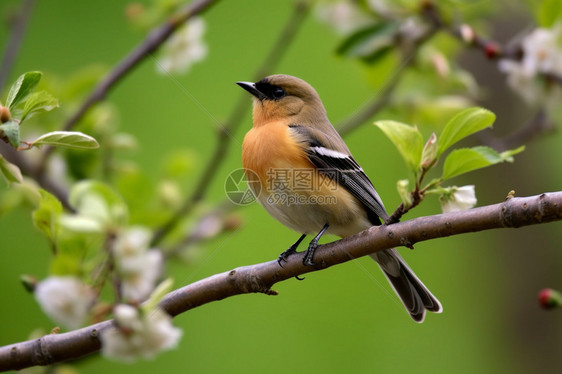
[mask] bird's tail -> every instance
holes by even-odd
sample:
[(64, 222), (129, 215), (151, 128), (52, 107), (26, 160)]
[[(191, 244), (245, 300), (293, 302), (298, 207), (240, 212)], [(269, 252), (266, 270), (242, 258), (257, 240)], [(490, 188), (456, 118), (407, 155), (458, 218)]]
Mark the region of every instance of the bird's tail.
[(442, 307), (440, 303), (414, 273), (395, 249), (387, 249), (389, 250), (380, 251), (371, 255), (371, 256), (379, 265), (394, 290), (404, 305), (406, 309), (414, 321), (420, 323), (424, 320), (426, 310), (438, 313), (442, 312)]

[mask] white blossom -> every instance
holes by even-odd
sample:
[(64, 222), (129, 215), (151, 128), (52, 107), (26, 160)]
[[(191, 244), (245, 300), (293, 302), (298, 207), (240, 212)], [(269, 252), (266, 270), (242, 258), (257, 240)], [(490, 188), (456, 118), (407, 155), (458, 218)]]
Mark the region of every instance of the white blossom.
[(339, 1), (319, 5), (316, 9), (316, 16), (322, 21), (333, 27), (338, 32), (343, 35), (348, 34), (370, 24), (372, 21), (370, 17), (349, 1)]
[(136, 308), (129, 305), (122, 304), (115, 307), (114, 311), (116, 327), (111, 328), (102, 333), (101, 338), (102, 347), (101, 351), (104, 356), (118, 360), (125, 361), (132, 361), (138, 358), (142, 358), (149, 359), (154, 357), (158, 352), (176, 347), (182, 335), (182, 331), (172, 325), (170, 316), (160, 309), (156, 308), (150, 312), (143, 312)]
[(149, 247), (151, 238), (151, 231), (141, 226), (134, 226), (121, 233), (116, 239), (114, 245), (114, 254), (117, 258), (121, 258), (135, 255), (146, 251)]
[(161, 57), (157, 63), (157, 71), (163, 74), (172, 73), (184, 73), (188, 71), (193, 64), (202, 60), (206, 57), (208, 50), (207, 46), (203, 41), (203, 36), (207, 27), (204, 20), (198, 17), (194, 17), (178, 30), (170, 38), (162, 47)]
[(39, 283), (36, 287), (34, 293), (36, 299), (45, 313), (57, 323), (69, 329), (74, 329), (80, 327), (87, 316), (94, 301), (94, 293), (88, 286), (84, 284), (77, 278), (68, 276), (69, 277), (49, 277)]
[(136, 301), (141, 301), (146, 299), (150, 294), (154, 288), (161, 273), (163, 260), (161, 252), (157, 250), (150, 250), (143, 254), (133, 257), (121, 262), (121, 290), (122, 296), (125, 300)]
[(121, 279), (121, 293), (123, 298), (128, 301), (140, 302), (146, 299), (150, 294), (154, 288), (161, 273), (163, 261), (162, 253), (158, 250), (154, 249), (149, 250), (149, 245), (151, 237), (150, 231), (142, 227), (133, 227), (118, 236), (113, 247), (113, 252), (115, 259), (117, 269)]
[(501, 71), (507, 74), (507, 80), (509, 85), (525, 99), (528, 103), (535, 103), (544, 101), (544, 89), (536, 79), (538, 74), (562, 74), (562, 24), (559, 23), (551, 29), (537, 28), (523, 39), (521, 43), (522, 53), (522, 57), (520, 61), (505, 59), (500, 60), (498, 66)]
[(475, 206), (477, 199), (476, 200), (474, 185), (469, 185), (461, 187), (452, 187), (450, 192), (445, 194), (440, 197), (441, 205), (443, 213), (467, 210)]

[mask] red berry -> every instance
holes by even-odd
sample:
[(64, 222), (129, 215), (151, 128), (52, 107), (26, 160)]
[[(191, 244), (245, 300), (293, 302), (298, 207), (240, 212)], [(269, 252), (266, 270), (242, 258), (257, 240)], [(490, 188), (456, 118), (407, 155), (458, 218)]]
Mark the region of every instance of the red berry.
[(544, 309), (550, 310), (560, 306), (562, 303), (562, 295), (558, 291), (548, 288), (543, 289), (539, 292), (538, 299), (539, 305)]

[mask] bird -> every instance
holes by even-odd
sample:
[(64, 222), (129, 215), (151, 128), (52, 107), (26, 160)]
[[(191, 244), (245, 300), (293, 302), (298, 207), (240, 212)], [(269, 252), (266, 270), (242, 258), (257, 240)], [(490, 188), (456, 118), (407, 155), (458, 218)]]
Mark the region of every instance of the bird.
[[(301, 234), (298, 240), (279, 256), (278, 261), (281, 266), (294, 253), (307, 235), (314, 235), (303, 257), (303, 265), (314, 266), (314, 254), (321, 236), (329, 233), (344, 238), (385, 222), (389, 217), (378, 193), (360, 165), (356, 162), (347, 146), (328, 118), (326, 110), (316, 90), (304, 80), (290, 75), (277, 74), (268, 76), (256, 82), (235, 82), (253, 96), (253, 127), (246, 133), (242, 146), (242, 162), (249, 188), (269, 214), (287, 227)], [(442, 305), (415, 274), (396, 250), (391, 248), (370, 255), (377, 263), (413, 320), (422, 323), (427, 311), (442, 313)]]

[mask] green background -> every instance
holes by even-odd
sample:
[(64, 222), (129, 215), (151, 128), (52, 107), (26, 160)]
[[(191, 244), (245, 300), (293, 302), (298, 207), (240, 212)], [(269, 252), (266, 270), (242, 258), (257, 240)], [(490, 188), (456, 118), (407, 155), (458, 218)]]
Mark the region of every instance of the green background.
[[(179, 346), (153, 360), (127, 364), (108, 361), (95, 356), (75, 363), (82, 373), (117, 372), (184, 372), (205, 373), (228, 372), (365, 372), (501, 373), (556, 372), (562, 365), (562, 312), (547, 312), (538, 308), (535, 297), (542, 287), (561, 288), (560, 223), (516, 229), (496, 230), (418, 243), (414, 251), (400, 250), (413, 269), (444, 305), (443, 314), (429, 315), (421, 326), (412, 322), (393, 294), (375, 263), (365, 258), (306, 276), (306, 281), (290, 280), (274, 286), (280, 296), (242, 295), (206, 305), (175, 318), (174, 323), (185, 331)], [(137, 136), (141, 149), (125, 157), (137, 161), (151, 179), (157, 180), (167, 152), (189, 148), (196, 156), (190, 182), (196, 181), (216, 143), (217, 121), (226, 120), (242, 92), (235, 81), (250, 80), (292, 11), (291, 1), (221, 1), (206, 13), (209, 56), (186, 75), (174, 75), (175, 80), (155, 73), (154, 60), (149, 57), (111, 92), (108, 98), (119, 110), (120, 129)], [(94, 62), (110, 68), (143, 39), (144, 34), (131, 27), (124, 16), (125, 1), (58, 1), (37, 1), (11, 80), (26, 71), (35, 70), (63, 78)], [(333, 54), (341, 38), (311, 16), (275, 71), (298, 76), (312, 84), (320, 94), (333, 122), (343, 119), (377, 93), (387, 76), (383, 70), (367, 72), (362, 64)], [(46, 277), (50, 253), (46, 239), (32, 226), (29, 209), (21, 208), (0, 216), (0, 346), (23, 340), (38, 326), (48, 331), (54, 326), (41, 312), (33, 298), (20, 286), (19, 277), (23, 273)], [(270, 218), (262, 207), (255, 204), (239, 210), (245, 221), (240, 229), (221, 236), (203, 247), (200, 261), (194, 265), (171, 264), (169, 270), (177, 287), (234, 267), (272, 260), (299, 236)], [(562, 181), (559, 131), (531, 141), (515, 163), (492, 167), (452, 181), (458, 185), (475, 184), (479, 205), (501, 202), (512, 188), (519, 197), (560, 189)], [(396, 150), (378, 129), (368, 123), (345, 138), (356, 159), (371, 178), (389, 210), (399, 204), (395, 182), (407, 176), (406, 167)], [(487, 61), (476, 50), (461, 53), (461, 62), (487, 90), (481, 104), (499, 115), (493, 133), (500, 136), (517, 131), (534, 113), (507, 89), (493, 62)], [(484, 31), (501, 39), (514, 19), (524, 26), (530, 22), (525, 8), (511, 4), (491, 9), (480, 21)], [(224, 199), (223, 183), (229, 172), (241, 166), (240, 145), (252, 122), (248, 112), (246, 123), (234, 136), (229, 153), (207, 193), (211, 203)], [(432, 197), (405, 218), (439, 213), (438, 200)], [(409, 121), (403, 113), (383, 113), (376, 118)], [(5, 45), (8, 32), (5, 27), (0, 34), (0, 45)], [(0, 194), (9, 187), (1, 185)]]

